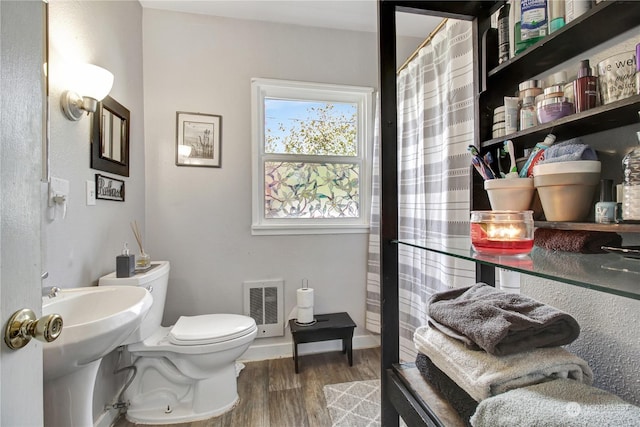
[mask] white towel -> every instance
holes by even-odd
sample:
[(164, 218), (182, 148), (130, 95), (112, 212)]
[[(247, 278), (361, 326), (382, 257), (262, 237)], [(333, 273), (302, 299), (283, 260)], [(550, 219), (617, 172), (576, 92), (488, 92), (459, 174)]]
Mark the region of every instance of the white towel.
[(473, 427), (535, 427), (539, 426), (552, 427), (600, 427), (604, 426), (629, 427), (640, 427), (640, 408), (625, 402), (611, 393), (569, 379), (560, 379), (514, 390), (486, 399), (480, 403), (470, 421)]
[(426, 325), (417, 329), (414, 334), (414, 343), (417, 350), (429, 357), (434, 364), (477, 401), (520, 387), (536, 384), (558, 378), (568, 378), (588, 384), (592, 383), (593, 373), (585, 361), (560, 347), (542, 348), (504, 356), (495, 356), (483, 351), (476, 351), (465, 348), (464, 344)]

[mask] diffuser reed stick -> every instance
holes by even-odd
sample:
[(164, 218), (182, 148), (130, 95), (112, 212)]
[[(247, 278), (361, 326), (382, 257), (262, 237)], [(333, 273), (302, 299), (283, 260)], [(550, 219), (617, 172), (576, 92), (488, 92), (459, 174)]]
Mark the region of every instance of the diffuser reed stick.
[(135, 222), (130, 223), (132, 230), (138, 244), (141, 253), (143, 254), (145, 253), (142, 242), (142, 237), (138, 227), (137, 221), (133, 221)]
[(130, 223), (134, 236), (138, 244), (140, 251), (140, 255), (136, 263), (136, 267), (140, 268), (144, 268), (149, 266), (150, 262), (150, 257), (145, 251), (143, 246), (142, 235), (140, 231), (138, 226), (137, 221), (134, 220), (134, 222)]

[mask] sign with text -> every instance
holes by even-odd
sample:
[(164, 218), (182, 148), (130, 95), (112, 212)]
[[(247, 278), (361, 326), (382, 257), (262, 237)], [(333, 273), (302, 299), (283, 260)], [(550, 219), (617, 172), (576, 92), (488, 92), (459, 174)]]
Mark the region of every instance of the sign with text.
[(99, 174), (95, 174), (96, 194), (97, 199), (120, 201), (125, 201), (125, 182), (121, 180)]

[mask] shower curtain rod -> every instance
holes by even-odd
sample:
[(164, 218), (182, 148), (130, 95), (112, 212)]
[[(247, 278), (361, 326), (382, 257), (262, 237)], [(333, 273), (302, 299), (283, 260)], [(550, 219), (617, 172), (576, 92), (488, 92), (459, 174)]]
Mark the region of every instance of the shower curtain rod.
[(397, 71), (397, 75), (418, 55), (419, 51), (429, 43), (438, 32), (447, 22), (448, 18), (444, 18), (436, 27), (409, 57), (402, 65)]

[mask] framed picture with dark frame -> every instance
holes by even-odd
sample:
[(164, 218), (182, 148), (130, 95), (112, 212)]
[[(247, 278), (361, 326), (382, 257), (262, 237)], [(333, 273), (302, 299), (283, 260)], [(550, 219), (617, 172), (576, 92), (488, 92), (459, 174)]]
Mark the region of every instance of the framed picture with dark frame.
[(125, 200), (125, 181), (99, 174), (95, 174), (96, 198), (99, 199), (124, 202)]
[(129, 110), (110, 96), (106, 96), (98, 105), (97, 110), (93, 114), (91, 136), (91, 160), (90, 167), (101, 171), (129, 177), (129, 170), (130, 144), (129, 140), (130, 134), (130, 114)]
[(222, 116), (210, 114), (182, 112), (177, 112), (176, 133), (176, 165), (181, 166), (211, 167), (220, 168), (221, 162)]

